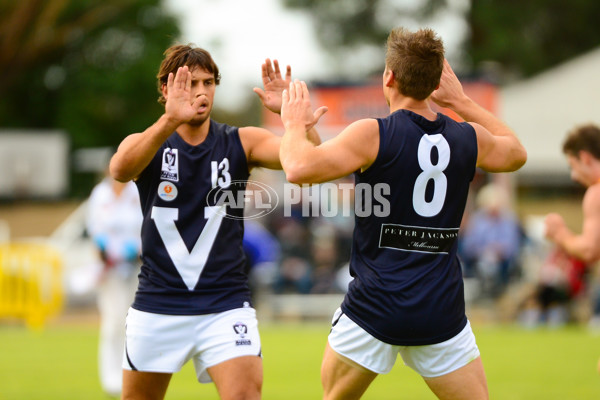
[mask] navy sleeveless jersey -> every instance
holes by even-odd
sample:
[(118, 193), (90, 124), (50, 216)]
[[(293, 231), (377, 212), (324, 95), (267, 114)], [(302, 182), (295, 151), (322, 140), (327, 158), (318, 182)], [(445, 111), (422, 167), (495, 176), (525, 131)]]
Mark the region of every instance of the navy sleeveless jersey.
[(236, 199), (239, 192), (244, 191), (249, 174), (246, 156), (240, 141), (238, 128), (211, 121), (208, 136), (201, 144), (194, 146), (187, 143), (175, 132), (164, 143), (136, 182), (139, 191), (144, 219), (142, 227), (142, 267), (139, 277), (139, 285), (132, 307), (138, 310), (162, 314), (181, 315), (195, 315), (219, 312), (250, 305), (250, 295), (245, 268), (245, 258), (242, 245), (243, 231), (243, 207), (232, 207), (230, 203), (219, 201), (224, 192)]
[(465, 312), (464, 291), (461, 268), (457, 256), (457, 237), (467, 198), (470, 183), (475, 173), (477, 153), (475, 130), (468, 123), (459, 123), (439, 113), (435, 122), (407, 110), (398, 110), (386, 118), (378, 119), (380, 142), (377, 158), (365, 172), (355, 172), (356, 214), (350, 268), (353, 278), (341, 310), (360, 326), (379, 340), (396, 345), (422, 345), (438, 343), (450, 339), (461, 331), (467, 323)]

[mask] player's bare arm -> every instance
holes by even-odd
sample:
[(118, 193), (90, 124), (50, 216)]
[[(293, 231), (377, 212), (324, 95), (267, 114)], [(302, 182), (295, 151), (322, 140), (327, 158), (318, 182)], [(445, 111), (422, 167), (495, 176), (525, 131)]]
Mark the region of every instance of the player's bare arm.
[(600, 248), (597, 243), (600, 243), (600, 185), (596, 184), (589, 187), (585, 194), (583, 201), (583, 224), (581, 234), (577, 234), (568, 228), (563, 218), (559, 214), (553, 213), (547, 215), (545, 220), (546, 230), (546, 237), (562, 248), (571, 255), (587, 263), (592, 263), (600, 260)]
[[(279, 170), (283, 168), (280, 160), (280, 147), (282, 138), (263, 128), (253, 127), (244, 127), (239, 129), (240, 139), (247, 156), (249, 170), (255, 167), (261, 167)], [(307, 134), (308, 140), (315, 145), (321, 144), (321, 140), (314, 126)]]
[(246, 155), (249, 170), (255, 167), (262, 167), (272, 169), (281, 169), (281, 164), (279, 158), (279, 148), (281, 141), (281, 137), (277, 136), (271, 132), (263, 128), (255, 127), (244, 127), (239, 129), (240, 139)]
[(517, 170), (526, 163), (527, 155), (526, 151), (518, 138), (510, 128), (495, 116), (476, 103), (465, 94), (459, 81), (448, 62), (445, 59), (439, 88), (432, 93), (431, 99), (439, 105), (453, 110), (466, 121), (471, 123), (477, 133), (478, 151), (477, 166), (489, 172), (509, 172)]
[(349, 126), (334, 138), (317, 146), (310, 141), (307, 133), (328, 109), (322, 107), (313, 112), (310, 103), (310, 95), (305, 82), (294, 82), (283, 95), (282, 118), (285, 129), (280, 151), (280, 158), (288, 180), (293, 183), (319, 183), (343, 177), (357, 170), (363, 170), (369, 167), (377, 156), (379, 145), (379, 128), (376, 119), (366, 119), (357, 121)]
[(178, 69), (175, 75), (169, 74), (167, 83), (163, 90), (163, 94), (166, 98), (165, 113), (151, 126), (143, 132), (129, 135), (120, 144), (110, 163), (110, 175), (117, 180), (123, 182), (137, 178), (150, 162), (162, 144), (180, 125), (189, 121), (196, 115), (202, 101), (201, 97), (192, 100), (191, 88), (192, 80), (190, 69), (186, 66)]

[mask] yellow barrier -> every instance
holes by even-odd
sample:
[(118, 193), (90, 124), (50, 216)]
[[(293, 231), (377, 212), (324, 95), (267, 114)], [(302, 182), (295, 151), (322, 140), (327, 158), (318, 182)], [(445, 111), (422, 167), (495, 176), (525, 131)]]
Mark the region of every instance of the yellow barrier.
[(62, 259), (59, 252), (47, 244), (23, 242), (0, 243), (0, 318), (9, 317), (23, 319), (29, 327), (37, 329), (42, 328), (47, 318), (59, 312), (63, 307)]

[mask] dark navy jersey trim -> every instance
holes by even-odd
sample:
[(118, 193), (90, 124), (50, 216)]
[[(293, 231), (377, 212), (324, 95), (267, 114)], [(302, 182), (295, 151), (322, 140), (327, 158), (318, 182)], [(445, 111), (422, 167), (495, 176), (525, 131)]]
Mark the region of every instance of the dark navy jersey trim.
[(134, 365), (131, 360), (128, 353), (127, 346), (127, 345), (125, 346), (126, 358), (129, 365), (133, 371), (138, 371), (138, 370)]

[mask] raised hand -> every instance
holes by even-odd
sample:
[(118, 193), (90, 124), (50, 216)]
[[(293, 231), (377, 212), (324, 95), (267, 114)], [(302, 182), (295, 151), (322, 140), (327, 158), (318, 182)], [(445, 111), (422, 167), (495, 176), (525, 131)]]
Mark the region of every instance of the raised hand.
[(319, 108), (313, 112), (310, 102), (310, 95), (305, 81), (297, 81), (289, 83), (289, 89), (284, 91), (282, 95), (282, 101), (281, 118), (286, 130), (302, 126), (305, 131), (309, 131), (319, 120), (323, 114), (329, 110), (324, 106)]
[(444, 60), (444, 64), (440, 82), (439, 88), (433, 91), (430, 98), (441, 107), (447, 107), (453, 109), (453, 105), (458, 101), (462, 100), (465, 96), (461, 83), (456, 76), (447, 60)]
[(264, 106), (271, 111), (277, 113), (281, 113), (282, 99), (282, 92), (289, 87), (291, 80), (291, 66), (286, 66), (286, 71), (285, 78), (282, 78), (281, 71), (277, 60), (273, 60), (273, 64), (268, 57), (262, 65), (262, 78), (264, 89), (258, 88), (254, 88), (253, 90), (259, 97)]
[(551, 213), (546, 216), (544, 220), (545, 228), (545, 237), (555, 242), (557, 236), (565, 229), (566, 225), (564, 218), (560, 215), (556, 213)]
[(200, 96), (192, 101), (191, 85), (192, 77), (188, 67), (179, 67), (175, 75), (171, 72), (168, 77), (165, 110), (165, 114), (174, 120), (185, 123), (191, 120), (197, 113), (202, 100)]

